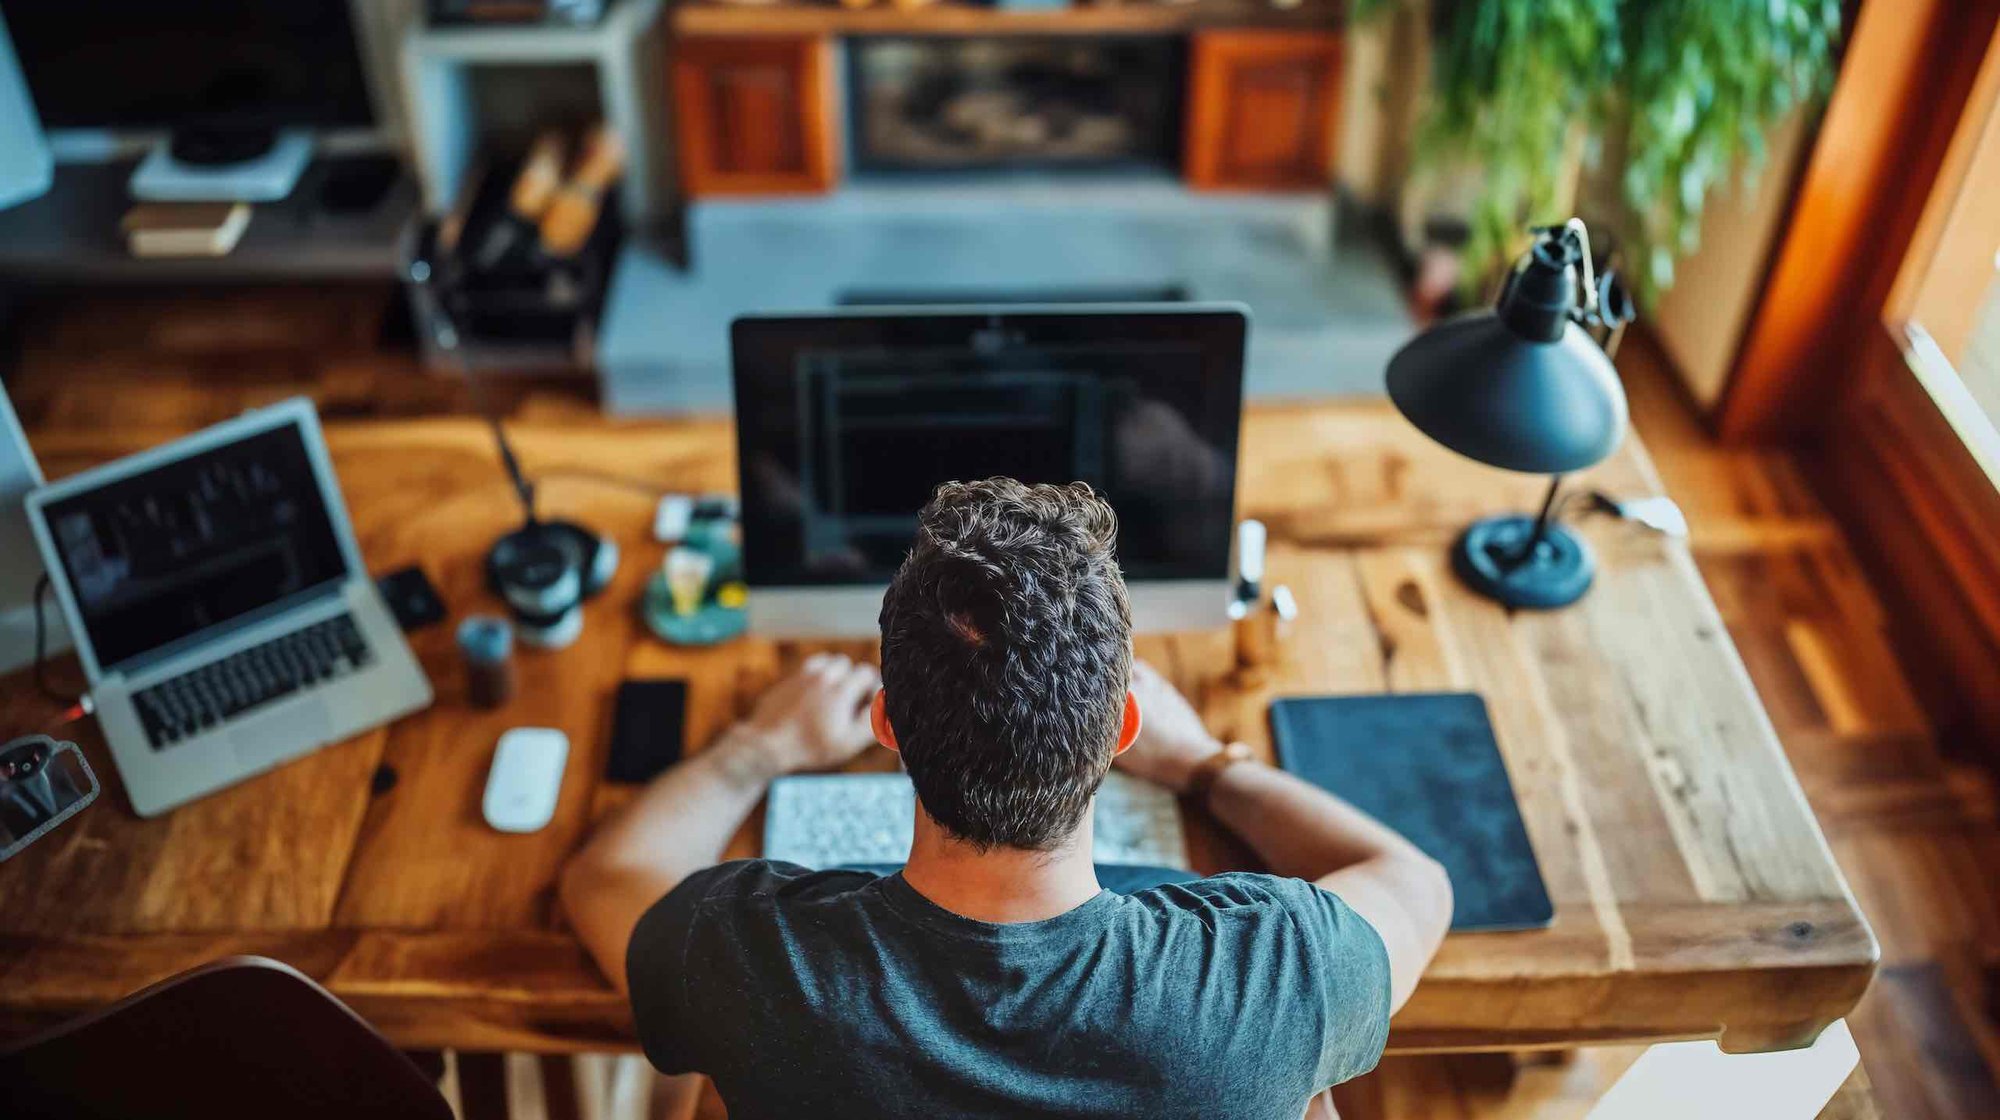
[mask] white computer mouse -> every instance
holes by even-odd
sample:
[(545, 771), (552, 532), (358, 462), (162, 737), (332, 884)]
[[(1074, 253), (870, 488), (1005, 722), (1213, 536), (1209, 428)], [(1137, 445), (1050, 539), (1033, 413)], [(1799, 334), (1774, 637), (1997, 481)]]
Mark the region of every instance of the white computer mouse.
[(527, 727), (507, 730), (498, 741), (482, 804), (485, 820), (495, 829), (506, 832), (524, 833), (537, 831), (549, 823), (557, 805), (569, 747), (567, 736), (558, 729)]

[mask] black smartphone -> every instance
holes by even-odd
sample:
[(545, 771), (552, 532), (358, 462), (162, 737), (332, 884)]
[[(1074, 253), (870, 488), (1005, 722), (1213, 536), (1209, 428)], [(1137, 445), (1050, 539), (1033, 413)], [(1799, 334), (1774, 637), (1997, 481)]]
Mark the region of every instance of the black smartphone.
[(616, 783), (644, 783), (682, 758), (686, 700), (686, 682), (676, 679), (623, 681), (616, 695), (606, 780)]
[(440, 596), (422, 569), (412, 566), (387, 575), (378, 580), (378, 588), (401, 629), (412, 632), (443, 620), (447, 613)]

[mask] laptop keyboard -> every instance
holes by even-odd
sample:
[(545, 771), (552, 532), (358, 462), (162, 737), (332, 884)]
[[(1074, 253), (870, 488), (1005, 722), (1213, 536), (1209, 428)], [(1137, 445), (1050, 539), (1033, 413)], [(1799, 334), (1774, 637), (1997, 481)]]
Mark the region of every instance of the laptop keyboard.
[(137, 692), (133, 699), (152, 748), (162, 750), (254, 708), (355, 672), (373, 660), (369, 649), (351, 616), (342, 614), (239, 652)]

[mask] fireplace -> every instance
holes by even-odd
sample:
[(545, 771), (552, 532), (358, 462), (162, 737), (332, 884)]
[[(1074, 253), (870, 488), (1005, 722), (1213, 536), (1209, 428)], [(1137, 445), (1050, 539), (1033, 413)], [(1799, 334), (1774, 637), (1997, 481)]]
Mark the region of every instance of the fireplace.
[(868, 36), (847, 40), (850, 160), (856, 171), (897, 173), (1008, 168), (1153, 168), (1169, 170), (1179, 168), (1184, 40), (1168, 36), (943, 38)]

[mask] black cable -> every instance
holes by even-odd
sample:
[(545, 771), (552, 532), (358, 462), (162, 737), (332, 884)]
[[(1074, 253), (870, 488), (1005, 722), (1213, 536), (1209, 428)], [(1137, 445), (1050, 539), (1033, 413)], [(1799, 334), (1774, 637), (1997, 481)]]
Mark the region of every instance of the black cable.
[(533, 484), (525, 474), (506, 435), (500, 419), (496, 416), (489, 416), (488, 420), (506, 470), (521, 503), (528, 523), (533, 524), (538, 520), (535, 502), (536, 491)]
[(81, 705), (84, 700), (83, 694), (67, 695), (57, 690), (47, 679), (46, 623), (44, 613), (44, 600), (47, 593), (52, 587), (50, 577), (45, 573), (39, 577), (34, 593), (34, 652), (33, 675), (36, 686), (48, 698), (65, 706)]
[(526, 475), (505, 432), (501, 416), (492, 406), (481, 377), (477, 372), (469, 371), (464, 376), (475, 410), (486, 419), (496, 443), (505, 470), (515, 490), (524, 512), (527, 524), (532, 525), (538, 521), (534, 484)]
[(500, 414), (493, 408), (482, 379), (477, 373), (468, 372), (465, 379), (476, 410), (485, 418), (496, 443), (504, 468), (524, 510), (527, 524), (532, 526), (539, 521), (537, 505), (540, 483), (552, 478), (566, 478), (611, 486), (641, 493), (657, 500), (674, 491), (655, 482), (584, 467), (557, 467), (530, 475), (521, 464), (507, 435)]

